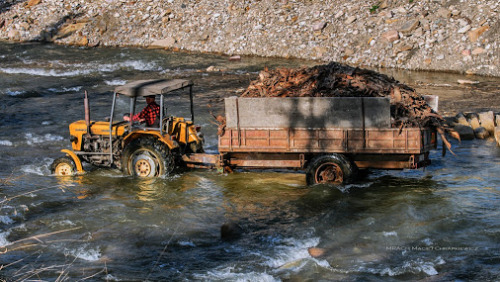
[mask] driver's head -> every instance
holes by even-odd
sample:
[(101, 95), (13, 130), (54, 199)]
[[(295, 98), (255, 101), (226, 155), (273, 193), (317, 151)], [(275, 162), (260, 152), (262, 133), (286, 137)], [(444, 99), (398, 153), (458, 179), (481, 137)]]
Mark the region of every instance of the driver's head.
[(155, 101), (155, 95), (148, 95), (150, 96), (146, 96), (146, 100), (147, 104), (149, 104)]

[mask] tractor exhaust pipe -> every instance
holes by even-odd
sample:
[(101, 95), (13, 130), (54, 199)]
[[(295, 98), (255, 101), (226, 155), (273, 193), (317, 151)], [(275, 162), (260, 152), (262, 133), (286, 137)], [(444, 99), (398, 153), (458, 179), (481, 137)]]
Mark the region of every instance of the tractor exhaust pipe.
[(84, 103), (85, 113), (85, 121), (87, 128), (87, 133), (90, 134), (90, 110), (88, 98), (88, 94), (86, 90), (85, 91)]

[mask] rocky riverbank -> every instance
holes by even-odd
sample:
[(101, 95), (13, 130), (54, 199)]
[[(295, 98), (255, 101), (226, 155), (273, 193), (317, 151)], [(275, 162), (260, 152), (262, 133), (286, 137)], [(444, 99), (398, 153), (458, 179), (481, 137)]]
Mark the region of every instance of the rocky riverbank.
[(496, 0), (411, 0), (351, 1), (347, 0), (325, 1), (314, 0), (308, 1), (227, 1), (203, 0), (193, 1), (171, 0), (154, 1), (108, 0), (99, 1), (87, 0), (7, 0), (0, 3), (0, 39), (12, 41), (37, 41), (86, 46), (132, 46), (221, 53), (232, 55), (248, 55), (290, 57), (327, 61), (336, 61), (353, 65), (372, 67), (389, 67), (416, 70), (452, 71), (485, 75), (500, 76), (500, 3)]

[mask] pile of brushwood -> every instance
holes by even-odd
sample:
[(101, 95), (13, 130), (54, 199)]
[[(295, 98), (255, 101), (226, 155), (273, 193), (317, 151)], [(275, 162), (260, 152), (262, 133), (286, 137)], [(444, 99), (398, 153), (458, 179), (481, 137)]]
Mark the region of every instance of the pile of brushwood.
[[(444, 119), (429, 106), (422, 95), (418, 94), (414, 89), (388, 76), (369, 70), (357, 68), (333, 62), (325, 65), (320, 65), (308, 68), (299, 68), (295, 69), (283, 68), (272, 70), (265, 69), (259, 73), (259, 78), (251, 82), (248, 88), (242, 93), (240, 97), (390, 97), (392, 126), (401, 129), (405, 127), (428, 127), (435, 128), (441, 136), (444, 143), (450, 150), (451, 146), (445, 137), (445, 131), (450, 129), (445, 128)], [(457, 135), (452, 133), (453, 138)]]

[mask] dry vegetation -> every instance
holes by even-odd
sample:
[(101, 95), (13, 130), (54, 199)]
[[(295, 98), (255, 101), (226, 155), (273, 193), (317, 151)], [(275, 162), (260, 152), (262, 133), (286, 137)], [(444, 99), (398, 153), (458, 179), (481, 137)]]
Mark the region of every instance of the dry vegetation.
[(260, 72), (259, 78), (251, 82), (248, 88), (242, 93), (240, 97), (389, 97), (391, 105), (392, 126), (401, 129), (405, 127), (428, 127), (435, 128), (441, 135), (448, 149), (450, 145), (445, 136), (445, 131), (451, 129), (445, 128), (444, 119), (429, 106), (423, 97), (412, 88), (388, 76), (369, 70), (357, 68), (333, 62), (325, 65), (320, 65), (308, 68), (299, 68), (295, 69), (285, 68), (280, 68), (273, 70), (266, 69)]

